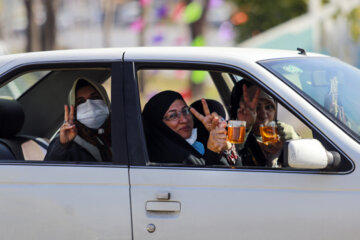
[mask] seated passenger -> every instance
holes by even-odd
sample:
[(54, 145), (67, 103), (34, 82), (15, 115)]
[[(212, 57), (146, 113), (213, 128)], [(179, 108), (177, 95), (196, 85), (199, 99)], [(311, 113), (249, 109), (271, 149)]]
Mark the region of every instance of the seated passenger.
[(62, 161), (85, 162), (109, 162), (112, 160), (111, 141), (111, 129), (110, 106), (110, 101), (104, 88), (100, 85), (85, 78), (75, 80), (69, 94), (69, 101), (70, 109), (66, 104), (64, 107), (64, 122), (57, 137), (51, 142), (45, 157), (45, 161)]
[[(247, 137), (244, 144), (238, 145), (236, 147), (241, 158), (244, 166), (256, 166), (279, 167), (282, 165), (280, 156), (284, 142), (287, 140), (300, 138), (292, 126), (278, 121), (276, 119), (276, 102), (272, 97), (247, 81), (243, 80), (235, 84), (231, 94), (231, 111), (230, 115), (231, 119), (236, 119), (246, 121)], [(275, 143), (266, 145), (262, 142), (259, 127), (273, 121), (276, 122), (278, 132), (280, 139)]]
[(143, 118), (143, 122), (149, 157), (151, 162), (162, 163), (172, 163), (196, 165), (217, 165), (226, 163), (226, 159), (223, 159), (221, 152), (228, 148), (225, 125), (217, 116), (207, 117), (201, 120), (202, 123), (208, 123), (210, 134), (206, 146), (197, 140), (196, 131), (197, 130), (193, 129), (194, 123), (191, 113), (183, 98), (179, 93), (172, 91), (163, 91), (152, 97), (146, 104), (142, 114)]

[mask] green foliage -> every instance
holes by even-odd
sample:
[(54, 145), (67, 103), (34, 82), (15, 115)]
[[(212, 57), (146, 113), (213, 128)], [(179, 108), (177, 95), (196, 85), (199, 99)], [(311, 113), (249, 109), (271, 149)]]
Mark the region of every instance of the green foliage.
[(350, 32), (352, 37), (355, 42), (358, 42), (360, 38), (360, 7), (358, 7), (354, 9), (348, 14), (348, 20), (350, 24)]
[(241, 0), (232, 0), (237, 6), (239, 11), (245, 12), (248, 16), (248, 20), (244, 23), (237, 25), (235, 28), (237, 32), (237, 41), (240, 42), (268, 29), (307, 12), (307, 0)]

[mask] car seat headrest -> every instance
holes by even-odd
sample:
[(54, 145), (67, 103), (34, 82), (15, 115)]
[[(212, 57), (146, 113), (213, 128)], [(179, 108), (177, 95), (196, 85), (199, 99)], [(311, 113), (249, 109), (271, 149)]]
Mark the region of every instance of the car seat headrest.
[(0, 138), (9, 138), (15, 136), (22, 128), (24, 122), (25, 116), (24, 111), (20, 103), (17, 100), (0, 99)]

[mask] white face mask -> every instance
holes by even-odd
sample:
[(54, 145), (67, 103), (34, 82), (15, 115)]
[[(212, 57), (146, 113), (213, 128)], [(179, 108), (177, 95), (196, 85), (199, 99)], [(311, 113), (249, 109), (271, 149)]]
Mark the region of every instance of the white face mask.
[(89, 128), (93, 129), (97, 129), (102, 126), (106, 119), (108, 118), (109, 114), (109, 110), (107, 106), (103, 100), (94, 100), (88, 99), (86, 102), (81, 104), (77, 106), (77, 120)]

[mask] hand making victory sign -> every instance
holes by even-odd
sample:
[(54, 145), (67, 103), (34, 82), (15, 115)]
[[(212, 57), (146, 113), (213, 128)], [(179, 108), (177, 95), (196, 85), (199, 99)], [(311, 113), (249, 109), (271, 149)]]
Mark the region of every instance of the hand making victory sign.
[(209, 108), (205, 99), (201, 99), (202, 104), (203, 108), (204, 115), (200, 114), (197, 110), (192, 107), (190, 109), (191, 113), (202, 123), (207, 130), (209, 132), (217, 126), (213, 121), (214, 119), (218, 119), (217, 121), (219, 122), (221, 118), (216, 112), (210, 113), (210, 112)]
[(257, 115), (256, 109), (257, 105), (257, 104), (261, 90), (258, 87), (252, 100), (249, 99), (249, 95), (248, 92), (247, 87), (244, 83), (243, 88), (243, 100), (240, 100), (239, 107), (237, 111), (237, 119), (239, 120), (246, 121), (246, 127), (248, 128), (252, 126), (255, 122)]
[(207, 145), (207, 148), (215, 152), (220, 152), (227, 149), (231, 148), (231, 143), (227, 141), (226, 122), (215, 112), (211, 113), (205, 99), (201, 99), (203, 107), (204, 115), (201, 114), (193, 108), (190, 108), (190, 110), (195, 117), (202, 123), (209, 133), (209, 137)]
[(69, 107), (66, 105), (64, 105), (64, 122), (60, 129), (60, 143), (62, 144), (66, 144), (72, 141), (73, 141), (77, 134), (77, 132), (76, 127), (74, 123), (74, 117), (75, 111), (74, 106), (70, 106), (70, 113), (69, 111)]

